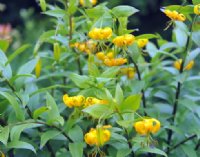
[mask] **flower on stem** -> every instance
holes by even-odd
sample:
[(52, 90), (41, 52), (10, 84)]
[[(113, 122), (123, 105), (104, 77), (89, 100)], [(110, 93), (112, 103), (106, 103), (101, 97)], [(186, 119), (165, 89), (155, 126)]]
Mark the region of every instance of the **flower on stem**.
[(135, 40), (135, 37), (131, 34), (126, 34), (124, 35), (115, 37), (112, 42), (117, 46), (119, 47), (128, 46), (132, 45)]
[(164, 12), (166, 16), (170, 18), (171, 20), (178, 21), (185, 21), (186, 19), (185, 15), (182, 14), (177, 12), (178, 11), (171, 11), (167, 9), (166, 9), (162, 12)]
[(199, 15), (200, 15), (200, 4), (196, 5), (194, 7), (194, 14)]
[(146, 118), (142, 120), (135, 123), (134, 122), (134, 127), (137, 133), (141, 135), (147, 135), (151, 133), (155, 134), (157, 132), (160, 130), (160, 122), (156, 119), (152, 118), (148, 119)]
[(116, 58), (110, 59), (108, 58), (104, 60), (104, 64), (107, 66), (119, 66), (124, 64), (127, 63), (127, 59), (125, 58)]
[(97, 126), (97, 128), (93, 129), (95, 128), (91, 128), (89, 132), (85, 134), (84, 138), (86, 143), (90, 145), (96, 145), (97, 147), (102, 146), (107, 142), (109, 141), (111, 136), (111, 132), (107, 129), (112, 127), (113, 126), (107, 125), (105, 126)]
[(71, 49), (72, 48), (76, 48), (78, 51), (87, 53), (88, 54), (93, 53), (96, 49), (96, 43), (94, 41), (90, 40), (89, 40), (85, 42), (77, 42), (73, 44), (70, 44)]
[(126, 75), (128, 79), (133, 79), (135, 76), (136, 72), (135, 68), (129, 67), (124, 67), (126, 68), (121, 68), (120, 71), (122, 74)]
[[(178, 70), (180, 70), (181, 69), (182, 59), (180, 59), (174, 62), (174, 67)], [(191, 61), (185, 66), (183, 70), (190, 70), (194, 65), (194, 60)]]
[(139, 48), (142, 48), (146, 46), (149, 40), (147, 39), (140, 39), (136, 40), (136, 42)]
[(106, 27), (104, 28), (94, 28), (90, 31), (88, 35), (91, 39), (98, 40), (105, 40), (109, 39), (112, 35), (112, 29), (110, 27)]
[(42, 61), (39, 57), (39, 61), (38, 59), (36, 66), (35, 67), (35, 74), (37, 78), (39, 77), (41, 73)]

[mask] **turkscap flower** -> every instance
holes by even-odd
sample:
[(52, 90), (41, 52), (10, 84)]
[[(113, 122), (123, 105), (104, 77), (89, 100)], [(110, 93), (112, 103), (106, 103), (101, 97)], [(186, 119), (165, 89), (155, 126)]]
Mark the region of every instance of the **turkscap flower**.
[(91, 39), (98, 40), (105, 40), (109, 39), (112, 35), (112, 29), (110, 27), (100, 28), (95, 28), (97, 27), (94, 28), (90, 31), (88, 35)]
[(115, 37), (113, 40), (113, 43), (117, 46), (119, 47), (128, 46), (132, 45), (135, 40), (135, 37), (131, 34), (126, 34), (124, 35)]
[(200, 4), (196, 5), (194, 7), (194, 12), (196, 15), (200, 15)]
[(185, 15), (182, 14), (177, 12), (178, 11), (173, 11), (166, 9), (162, 12), (164, 12), (166, 16), (168, 16), (171, 20), (178, 21), (185, 21), (186, 19)]
[[(182, 69), (181, 68), (181, 65), (183, 61), (182, 59), (179, 59), (174, 62), (174, 67), (178, 70)], [(190, 61), (183, 69), (184, 70), (190, 70), (194, 65), (194, 60)]]

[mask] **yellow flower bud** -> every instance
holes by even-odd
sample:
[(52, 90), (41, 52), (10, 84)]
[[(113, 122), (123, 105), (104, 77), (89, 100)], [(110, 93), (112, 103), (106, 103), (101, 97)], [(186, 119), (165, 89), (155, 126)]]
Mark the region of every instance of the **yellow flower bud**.
[(106, 53), (108, 54), (106, 55), (109, 59), (113, 59), (114, 57), (114, 53), (112, 52), (108, 52), (110, 53)]
[(113, 43), (117, 46), (119, 47), (128, 46), (132, 45), (135, 39), (135, 37), (131, 34), (126, 34), (122, 36), (117, 36), (117, 37), (113, 39)]
[(184, 68), (184, 70), (190, 70), (194, 65), (194, 60), (190, 61)]
[(61, 52), (61, 49), (59, 43), (54, 43), (54, 59), (57, 61), (59, 61)]
[[(97, 1), (98, 0), (89, 0), (89, 1), (92, 5), (96, 5)], [(85, 1), (87, 0), (81, 0), (79, 1), (82, 6), (85, 6)]]
[(200, 4), (196, 5), (194, 7), (194, 12), (196, 15), (200, 15)]
[(148, 42), (148, 39), (139, 39), (135, 42), (137, 42), (138, 47), (142, 48), (146, 46)]
[(104, 61), (105, 57), (105, 54), (102, 52), (98, 52), (96, 55), (98, 59)]
[(113, 59), (111, 60), (107, 58), (107, 59), (104, 60), (104, 64), (107, 66), (114, 66), (113, 61)]
[(35, 74), (37, 78), (40, 76), (41, 72), (42, 61), (39, 57), (39, 59), (35, 67)]
[(109, 27), (105, 27), (104, 30), (103, 28), (101, 32), (103, 36), (103, 39), (107, 39), (111, 37), (112, 35), (112, 29)]

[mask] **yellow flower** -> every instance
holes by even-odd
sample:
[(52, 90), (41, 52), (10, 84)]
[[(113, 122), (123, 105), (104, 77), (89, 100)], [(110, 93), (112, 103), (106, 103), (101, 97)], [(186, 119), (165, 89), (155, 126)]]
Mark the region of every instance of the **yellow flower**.
[(128, 46), (132, 45), (135, 40), (135, 37), (131, 34), (126, 34), (122, 36), (118, 36), (113, 39), (113, 43), (117, 46), (119, 47)]
[(41, 72), (42, 61), (39, 57), (39, 59), (35, 67), (35, 74), (37, 78), (40, 76)]
[[(174, 67), (178, 70), (180, 70), (181, 69), (182, 59), (180, 59), (174, 62)], [(190, 70), (194, 65), (194, 60), (191, 61), (185, 66), (183, 70)]]
[(103, 104), (107, 104), (109, 103), (105, 100), (101, 100), (94, 97), (87, 97), (84, 103), (84, 107), (86, 107), (96, 104), (100, 104), (105, 105)]
[(110, 59), (113, 59), (114, 57), (114, 53), (112, 52), (108, 52), (106, 56)]
[(111, 136), (111, 132), (108, 130), (107, 130), (105, 126), (101, 126), (99, 127), (95, 128), (97, 129), (91, 128), (89, 132), (85, 134), (84, 139), (87, 144), (91, 145), (102, 146), (107, 142), (109, 141)]
[(186, 17), (182, 14), (181, 14), (176, 11), (171, 11), (166, 9), (166, 10), (163, 11), (167, 17), (168, 16), (171, 20), (180, 21), (185, 21), (186, 19)]
[[(96, 5), (97, 1), (98, 0), (89, 0), (89, 1), (92, 5)], [(85, 6), (85, 1), (87, 0), (80, 0), (80, 4), (83, 6)]]
[(93, 28), (88, 34), (89, 37), (95, 40), (104, 40), (109, 39), (112, 35), (112, 29), (110, 27), (107, 27), (103, 28)]
[(85, 97), (81, 95), (70, 97), (66, 94), (63, 96), (63, 100), (64, 104), (70, 108), (75, 107), (80, 107), (84, 104), (85, 100)]
[(146, 135), (150, 133), (154, 133), (153, 134), (158, 132), (160, 129), (160, 123), (157, 119), (151, 118), (149, 119), (144, 119), (135, 123), (134, 122), (134, 127), (137, 133), (138, 133), (142, 135)]
[(200, 4), (196, 5), (194, 7), (194, 12), (196, 15), (200, 15)]
[(119, 66), (125, 64), (127, 61), (127, 59), (123, 58), (116, 58), (110, 59), (108, 58), (104, 60), (104, 64), (107, 66)]
[(148, 39), (138, 39), (136, 42), (138, 46), (138, 47), (142, 48), (146, 46), (148, 42)]
[(104, 61), (106, 56), (105, 55), (103, 52), (98, 52), (96, 55), (98, 59)]

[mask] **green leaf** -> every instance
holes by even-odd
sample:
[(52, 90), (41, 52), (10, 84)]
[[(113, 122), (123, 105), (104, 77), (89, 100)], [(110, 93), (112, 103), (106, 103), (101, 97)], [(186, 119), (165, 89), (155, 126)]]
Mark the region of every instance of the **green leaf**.
[(58, 9), (50, 10), (47, 11), (43, 13), (45, 14), (53, 17), (59, 18), (63, 18), (66, 14), (66, 12), (64, 10), (60, 9), (56, 8)]
[(120, 107), (121, 112), (128, 111), (135, 111), (139, 109), (142, 96), (141, 94), (135, 94), (137, 95), (132, 95), (126, 98), (123, 102), (119, 107)]
[(168, 9), (172, 11), (176, 10), (180, 13), (185, 14), (193, 14), (193, 6), (191, 5), (182, 6), (180, 5), (170, 5), (165, 8)]
[(12, 106), (15, 112), (16, 116), (18, 120), (23, 121), (25, 118), (24, 113), (22, 109), (16, 99), (16, 98), (9, 94), (5, 92), (0, 91), (0, 95), (1, 95), (7, 99)]
[(48, 108), (49, 108), (47, 119), (48, 123), (47, 121), (48, 124), (52, 124), (56, 122), (61, 123), (59, 124), (64, 125), (64, 121), (63, 117), (61, 117), (56, 103), (53, 97), (48, 93), (46, 95), (46, 103)]
[(139, 39), (145, 39), (143, 38), (148, 39), (158, 38), (158, 36), (154, 34), (141, 34), (143, 35), (136, 36), (136, 40)]
[(194, 5), (198, 5), (199, 4), (199, 0), (192, 0), (192, 2)]
[(92, 18), (96, 19), (101, 17), (106, 11), (107, 10), (108, 10), (105, 6), (99, 5), (101, 6), (97, 6), (90, 9), (87, 9), (85, 10), (87, 15), (91, 18)]
[(122, 126), (122, 127), (126, 128), (130, 127), (133, 123), (133, 120), (119, 120), (121, 121), (117, 121), (118, 125)]
[(42, 114), (45, 112), (49, 111), (50, 108), (46, 106), (43, 106), (35, 110), (33, 114), (33, 118), (36, 119)]
[(88, 71), (91, 76), (93, 76), (98, 77), (100, 74), (99, 70), (94, 61), (94, 55), (89, 55), (88, 62)]
[(185, 153), (185, 155), (186, 153), (188, 157), (197, 157), (197, 154), (192, 145), (182, 145), (181, 147)]
[(118, 73), (120, 69), (119, 67), (112, 67), (110, 68), (109, 68), (105, 71), (102, 73), (100, 77), (111, 78), (117, 77), (116, 76)]
[(15, 125), (17, 126), (12, 127), (11, 132), (10, 130), (10, 135), (11, 141), (18, 141), (22, 132), (26, 129), (28, 129), (43, 126), (40, 124), (32, 123), (30, 122), (29, 124), (27, 120), (27, 124)]
[(175, 28), (174, 31), (176, 37), (176, 41), (177, 43), (180, 47), (184, 47), (186, 45), (187, 39), (188, 38), (186, 32), (181, 29), (177, 28)]
[(84, 144), (79, 142), (75, 142), (77, 143), (70, 143), (69, 145), (69, 149), (72, 156), (73, 157), (82, 157), (83, 155), (83, 148)]
[(26, 142), (20, 141), (13, 141), (9, 143), (8, 142), (7, 148), (23, 149), (27, 149), (30, 150), (36, 154), (35, 148), (30, 144)]
[(125, 5), (121, 5), (119, 6), (118, 6), (112, 9), (112, 13), (117, 17), (128, 17), (134, 14), (139, 11), (139, 10), (133, 7)]
[(125, 149), (121, 149), (117, 151), (117, 156), (115, 157), (123, 157), (128, 156), (131, 152), (133, 150), (126, 148), (128, 149), (123, 148)]
[(9, 41), (8, 40), (0, 39), (0, 49), (5, 52), (6, 52), (7, 48), (8, 50), (9, 45)]
[(68, 134), (70, 138), (71, 139), (75, 142), (78, 142), (83, 141), (83, 132), (81, 128), (79, 127), (81, 126), (76, 125), (76, 126), (70, 129), (68, 133)]
[(8, 61), (4, 64), (7, 65), (8, 64), (14, 59), (28, 48), (31, 46), (29, 44), (25, 44), (27, 45), (24, 45), (19, 48), (8, 57)]
[(90, 78), (87, 76), (83, 76), (73, 73), (71, 74), (70, 74), (69, 78), (80, 88), (89, 88), (90, 87), (89, 82), (90, 82)]
[(52, 139), (61, 134), (61, 132), (56, 130), (52, 130), (48, 131), (42, 134), (41, 136), (40, 149), (42, 149), (47, 142), (51, 139)]
[(4, 126), (6, 127), (0, 127), (0, 142), (1, 142), (5, 145), (7, 145), (7, 143), (9, 136), (10, 131), (9, 126)]
[(195, 59), (195, 58), (199, 56), (200, 52), (200, 48), (196, 48), (196, 49), (190, 52), (186, 59), (185, 65), (186, 65), (191, 61)]
[(40, 0), (40, 6), (43, 12), (47, 11), (46, 10), (47, 5), (46, 7), (46, 1), (44, 0)]
[(83, 112), (87, 113), (94, 118), (103, 118), (109, 116), (111, 114), (112, 114), (113, 111), (111, 110), (110, 106), (106, 105), (94, 105), (90, 106), (82, 110)]
[(9, 79), (12, 77), (12, 73), (11, 66), (8, 64), (6, 67), (5, 65), (8, 60), (4, 52), (0, 49), (0, 75), (1, 73), (4, 78)]
[(151, 148), (148, 147), (144, 148), (140, 148), (142, 149), (137, 150), (136, 154), (148, 153), (152, 153), (161, 155), (167, 157), (167, 154), (165, 152), (161, 150), (156, 148)]
[(117, 104), (121, 104), (124, 98), (123, 92), (119, 84), (117, 84), (115, 92), (115, 99), (117, 103)]
[(79, 1), (77, 0), (69, 0), (68, 4), (69, 3), (68, 11), (69, 15), (70, 15), (74, 14), (77, 10), (78, 7), (77, 7), (79, 3)]

